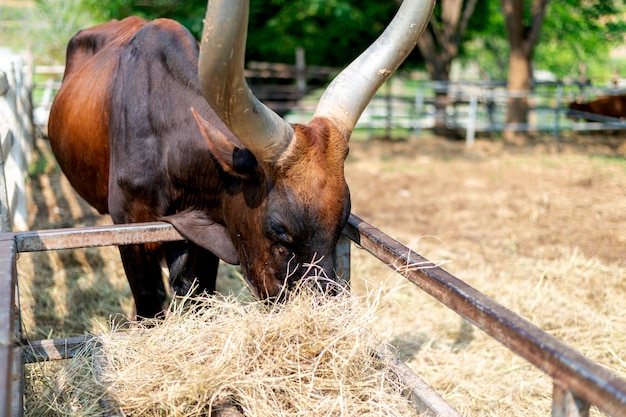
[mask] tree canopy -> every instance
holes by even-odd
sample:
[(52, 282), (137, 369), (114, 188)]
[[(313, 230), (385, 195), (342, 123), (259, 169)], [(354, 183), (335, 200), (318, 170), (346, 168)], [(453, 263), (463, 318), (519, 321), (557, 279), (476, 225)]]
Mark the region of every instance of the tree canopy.
[[(247, 59), (292, 63), (294, 59), (295, 47), (305, 47), (308, 64), (342, 67), (346, 65), (378, 36), (395, 14), (401, 0), (251, 0), (247, 52)], [(560, 0), (548, 1), (545, 16), (533, 57), (533, 68), (552, 71), (557, 77), (578, 77), (582, 64), (586, 65), (586, 76), (591, 77), (606, 77), (614, 72), (616, 64), (610, 62), (609, 51), (614, 45), (623, 44), (626, 31), (626, 8), (623, 0)], [(137, 15), (147, 18), (168, 17), (181, 22), (199, 39), (207, 0), (111, 0), (103, 3), (98, 0), (34, 0), (41, 14), (33, 22), (33, 38), (47, 39), (54, 49), (37, 55), (61, 58), (69, 37), (82, 27), (111, 19)], [(452, 56), (446, 59), (472, 64), (479, 69), (481, 78), (503, 79), (507, 77), (509, 44), (500, 0), (477, 0), (464, 32), (449, 33), (448, 42), (455, 46)], [(445, 33), (444, 3), (463, 3), (462, 14), (471, 0), (439, 0), (432, 23), (435, 35)], [(410, 65), (422, 65), (424, 61), (417, 47), (406, 62)], [(519, 0), (528, 12), (530, 0)], [(622, 64), (621, 72), (626, 74), (626, 60)], [(45, 25), (50, 36), (40, 32)], [(527, 28), (527, 14), (522, 22)], [(49, 15), (46, 26), (44, 14)], [(86, 19), (86, 10), (91, 17)]]
[(537, 47), (535, 58), (536, 62), (541, 64), (541, 68), (551, 71), (561, 77), (567, 76), (578, 77), (582, 64), (587, 68), (586, 75), (592, 77), (606, 76), (614, 70), (609, 61), (609, 53), (612, 48), (624, 42), (624, 33), (626, 33), (626, 11), (622, 0), (599, 0), (592, 2), (582, 0), (553, 1), (549, 5), (548, 15), (545, 20), (541, 38)]
[[(534, 52), (533, 61), (535, 69), (548, 70), (560, 78), (570, 77), (575, 78), (579, 77), (580, 64), (586, 64), (588, 77), (605, 77), (615, 69), (610, 65), (609, 52), (613, 47), (624, 43), (624, 33), (626, 33), (626, 8), (623, 0), (600, 0), (592, 2), (584, 0), (561, 0), (547, 2), (545, 15)], [(508, 36), (505, 29), (505, 21), (501, 6), (502, 0), (486, 0), (479, 3), (468, 28), (468, 40), (464, 43), (462, 60), (467, 63), (477, 63), (481, 71), (481, 76), (496, 79), (505, 79), (508, 73), (508, 63), (507, 59), (509, 50)], [(523, 15), (520, 20), (524, 32), (530, 28), (531, 0), (518, 0), (522, 5)], [(626, 66), (621, 70), (626, 74)]]
[[(362, 51), (382, 32), (397, 10), (397, 3), (393, 0), (251, 0), (247, 50), (247, 59), (280, 62), (293, 62), (296, 47), (303, 47), (306, 52), (307, 62), (312, 65), (335, 66), (343, 66), (354, 58)], [(158, 17), (167, 17), (178, 21), (184, 25), (199, 39), (206, 7), (206, 0), (146, 0), (141, 2), (126, 0), (112, 0), (103, 4), (98, 0), (83, 0), (89, 9), (104, 21), (113, 18), (119, 19), (131, 15), (137, 15), (150, 19)]]
[(99, 23), (83, 6), (83, 0), (34, 0), (35, 7), (28, 13), (28, 17), (24, 22), (24, 26), (30, 34), (26, 37), (36, 41), (26, 46), (32, 48), (38, 63), (47, 64), (54, 64), (64, 61), (68, 41), (78, 30)]

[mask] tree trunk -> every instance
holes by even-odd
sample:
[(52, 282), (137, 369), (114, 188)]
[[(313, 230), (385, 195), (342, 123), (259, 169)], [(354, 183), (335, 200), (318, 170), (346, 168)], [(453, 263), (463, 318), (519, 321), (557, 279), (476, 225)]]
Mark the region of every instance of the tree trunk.
[(449, 102), (447, 86), (449, 79), (452, 60), (457, 56), (460, 43), (466, 30), (469, 19), (474, 11), (477, 0), (441, 0), (437, 7), (441, 7), (441, 13), (439, 19), (437, 13), (432, 15), (429, 26), (420, 39), (418, 46), (426, 61), (426, 66), (432, 81), (442, 83), (436, 88), (435, 97), (435, 120), (434, 133), (452, 138), (457, 135), (446, 126), (446, 108)]
[(450, 101), (448, 97), (449, 68), (445, 71), (439, 72), (437, 77), (431, 76), (432, 81), (435, 83), (435, 95), (434, 100), (435, 112), (433, 132), (437, 135), (439, 135), (450, 138), (455, 136), (454, 132), (447, 126), (446, 119), (446, 109)]
[(526, 135), (522, 128), (528, 121), (528, 112), (529, 106), (528, 99), (528, 95), (531, 89), (532, 76), (531, 73), (531, 59), (519, 48), (511, 51), (509, 57), (509, 74), (507, 82), (507, 87), (508, 95), (507, 104), (506, 123), (513, 125), (511, 129), (507, 128), (504, 133), (504, 139), (508, 142), (519, 145), (524, 143)]
[[(529, 8), (524, 4), (526, 0), (500, 0), (503, 12), (510, 45), (509, 66), (509, 74), (507, 82), (508, 93), (506, 122), (519, 125), (528, 123), (528, 94), (531, 88), (532, 76), (532, 59), (535, 47), (539, 39), (540, 30), (545, 16), (548, 0), (529, 0)], [(504, 139), (509, 142), (520, 144), (524, 142), (527, 135), (522, 131), (514, 129), (506, 129), (504, 133)], [(529, 25), (525, 18), (525, 9), (530, 9), (529, 18)]]

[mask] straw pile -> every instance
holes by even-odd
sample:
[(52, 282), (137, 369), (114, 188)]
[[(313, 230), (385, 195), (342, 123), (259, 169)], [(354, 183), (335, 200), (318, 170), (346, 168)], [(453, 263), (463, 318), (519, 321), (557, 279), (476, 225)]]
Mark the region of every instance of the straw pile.
[(372, 354), (380, 345), (380, 341), (369, 329), (380, 307), (380, 297), (367, 301), (347, 294), (332, 298), (306, 289), (283, 305), (254, 302), (245, 304), (231, 297), (209, 297), (174, 303), (164, 319), (134, 324), (127, 329), (115, 329), (99, 336), (97, 344), (63, 365), (54, 375), (42, 376), (39, 383), (31, 382), (30, 415), (111, 416), (209, 416), (225, 405), (246, 416), (415, 416), (415, 410), (401, 393), (403, 387), (392, 371)]

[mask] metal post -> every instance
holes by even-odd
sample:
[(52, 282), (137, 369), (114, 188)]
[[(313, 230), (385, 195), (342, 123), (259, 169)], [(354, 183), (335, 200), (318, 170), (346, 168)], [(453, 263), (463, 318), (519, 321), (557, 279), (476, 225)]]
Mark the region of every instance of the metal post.
[(558, 141), (560, 130), (560, 111), (562, 102), (563, 88), (562, 84), (559, 82), (557, 86), (556, 104), (555, 115), (555, 119), (554, 126), (553, 135), (556, 141)]
[(0, 416), (21, 415), (21, 398), (22, 364), (16, 362), (15, 351), (15, 293), (16, 271), (15, 263), (17, 250), (12, 234), (7, 233), (0, 236), (0, 294), (3, 294), (0, 298)]
[(305, 50), (301, 47), (297, 47), (295, 55), (296, 63), (296, 85), (297, 107), (300, 118), (304, 118), (304, 112), (303, 99), (305, 98), (307, 90), (306, 65)]
[(469, 108), (468, 121), (466, 135), (466, 146), (468, 149), (472, 147), (474, 143), (475, 136), (475, 132), (477, 109), (477, 97), (474, 95), (472, 95), (469, 100)]
[(350, 270), (351, 240), (346, 236), (342, 234), (340, 237), (335, 250), (335, 273), (338, 278), (338, 282), (343, 288), (349, 289), (350, 285)]
[(553, 386), (553, 394), (552, 417), (589, 417), (590, 404), (575, 396), (571, 391), (560, 386), (556, 380)]
[(424, 107), (424, 94), (421, 88), (418, 88), (416, 92), (415, 103), (415, 118), (414, 131), (415, 135), (419, 134), (421, 129), (420, 118), (422, 115)]

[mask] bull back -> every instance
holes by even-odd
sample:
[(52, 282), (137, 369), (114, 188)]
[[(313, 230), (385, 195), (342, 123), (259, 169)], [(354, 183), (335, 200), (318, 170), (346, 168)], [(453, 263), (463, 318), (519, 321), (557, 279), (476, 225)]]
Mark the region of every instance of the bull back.
[(146, 20), (135, 17), (131, 17), (120, 21), (115, 20), (77, 33), (68, 44), (67, 53), (67, 62), (62, 84), (51, 108), (48, 129), (48, 134), (51, 146), (60, 167), (72, 185), (81, 196), (101, 213), (108, 213), (109, 134), (108, 130), (110, 113), (112, 84), (117, 70), (120, 52), (137, 31), (146, 24)]

